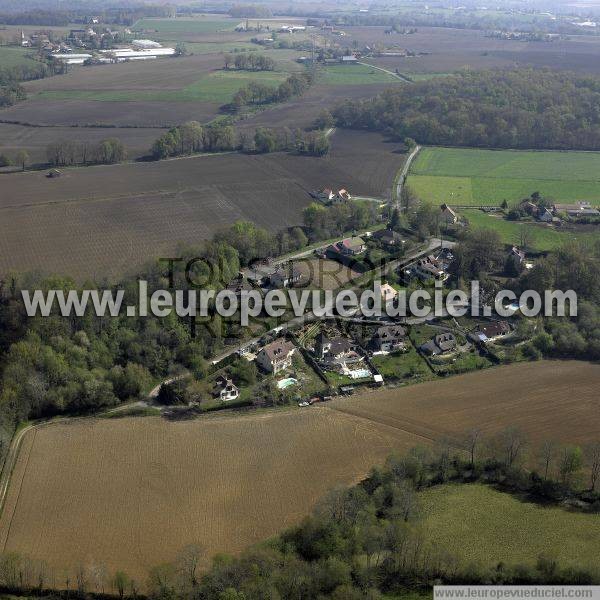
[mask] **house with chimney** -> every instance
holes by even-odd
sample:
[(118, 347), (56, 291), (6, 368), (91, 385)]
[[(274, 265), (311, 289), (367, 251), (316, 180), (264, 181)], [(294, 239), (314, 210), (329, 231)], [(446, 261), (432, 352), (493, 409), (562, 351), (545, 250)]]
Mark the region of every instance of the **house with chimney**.
[(295, 346), (290, 342), (282, 338), (275, 341), (263, 347), (257, 355), (256, 360), (258, 366), (268, 373), (276, 374), (288, 368), (292, 365), (292, 360), (295, 350)]

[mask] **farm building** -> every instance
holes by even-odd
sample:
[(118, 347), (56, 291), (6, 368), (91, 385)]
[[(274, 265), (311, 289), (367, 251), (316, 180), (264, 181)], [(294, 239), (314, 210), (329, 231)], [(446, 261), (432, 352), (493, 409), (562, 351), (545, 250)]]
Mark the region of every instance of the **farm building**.
[(149, 60), (163, 57), (174, 56), (176, 52), (175, 48), (163, 47), (148, 49), (140, 49), (138, 50), (129, 48), (119, 49), (103, 50), (101, 51), (106, 58), (110, 58), (116, 62), (120, 62), (134, 60)]
[(256, 360), (257, 364), (266, 372), (275, 374), (290, 367), (292, 363), (292, 357), (295, 351), (294, 345), (290, 342), (282, 339), (273, 342), (262, 348), (258, 354)]
[(61, 62), (68, 65), (83, 65), (85, 61), (92, 58), (92, 54), (82, 53), (81, 54), (75, 53), (56, 53), (52, 54), (52, 58), (57, 61)]

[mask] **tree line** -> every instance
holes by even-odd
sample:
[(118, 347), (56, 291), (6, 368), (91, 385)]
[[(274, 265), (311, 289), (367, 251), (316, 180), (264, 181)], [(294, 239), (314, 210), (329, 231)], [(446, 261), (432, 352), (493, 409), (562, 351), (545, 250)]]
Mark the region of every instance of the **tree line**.
[(191, 155), (202, 152), (214, 152), (237, 151), (248, 153), (268, 153), (282, 151), (318, 157), (329, 153), (330, 143), (326, 135), (319, 131), (311, 131), (307, 132), (297, 129), (293, 131), (287, 127), (277, 130), (266, 128), (258, 128), (253, 132), (237, 131), (226, 119), (204, 126), (194, 120), (169, 130), (155, 141), (150, 152), (153, 159), (159, 160), (171, 157)]
[(66, 166), (96, 164), (114, 164), (122, 162), (127, 159), (127, 152), (122, 142), (116, 138), (107, 138), (95, 144), (87, 142), (77, 142), (65, 140), (52, 143), (47, 146), (46, 153), (48, 164), (59, 167)]
[(600, 148), (600, 116), (594, 108), (600, 100), (600, 78), (544, 69), (516, 69), (473, 72), (464, 71), (451, 76), (405, 86), (397, 86), (370, 100), (347, 101), (336, 107), (334, 114), (337, 124), (342, 127), (382, 131), (399, 139), (412, 138), (422, 144), (457, 146), (544, 149), (577, 149), (596, 150)]

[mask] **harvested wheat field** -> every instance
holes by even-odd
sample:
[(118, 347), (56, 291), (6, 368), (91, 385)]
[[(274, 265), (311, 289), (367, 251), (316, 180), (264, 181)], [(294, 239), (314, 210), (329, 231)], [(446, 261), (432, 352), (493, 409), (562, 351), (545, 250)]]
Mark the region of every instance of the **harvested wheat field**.
[(355, 482), (394, 448), (407, 449), (419, 441), (411, 435), (393, 430), (381, 433), (377, 425), (323, 408), (307, 411), (277, 412), (228, 417), (218, 417), (175, 423), (153, 417), (80, 421), (43, 427), (28, 433), (23, 445), (0, 524), (0, 550), (19, 552), (33, 559), (46, 560), (59, 586), (64, 585), (63, 571), (74, 573), (78, 566), (104, 566), (110, 573), (120, 568), (142, 582), (151, 566), (174, 559), (178, 550), (188, 543), (201, 543), (211, 555), (219, 551), (235, 552), (274, 534), (305, 516), (319, 498), (335, 485)]
[(578, 444), (600, 439), (600, 365), (576, 361), (545, 361), (534, 363), (522, 363), (453, 377), (445, 381), (433, 381), (402, 389), (384, 389), (368, 395), (335, 402), (330, 405), (335, 410), (381, 424), (383, 430), (396, 429), (419, 436), (425, 441), (433, 441), (442, 437), (456, 437), (473, 428), (480, 429), (484, 435), (491, 435), (508, 426), (516, 426), (528, 434), (533, 444), (546, 440)]
[(213, 417), (175, 423), (153, 417), (104, 420), (82, 420), (45, 426), (27, 433), (11, 483), (0, 525), (0, 551), (15, 551), (49, 563), (57, 585), (64, 585), (64, 571), (74, 572), (79, 566), (103, 566), (110, 572), (120, 567), (142, 582), (149, 567), (173, 559), (180, 547), (199, 541), (209, 553), (234, 552), (270, 536), (301, 519), (330, 488), (358, 480), (393, 451), (399, 451), (480, 425), (486, 434), (512, 424), (523, 428), (536, 441), (547, 438), (576, 443), (597, 439), (600, 426), (597, 391), (600, 380), (600, 365), (574, 361), (558, 362), (547, 361), (499, 368), (405, 388), (385, 390), (308, 409)]

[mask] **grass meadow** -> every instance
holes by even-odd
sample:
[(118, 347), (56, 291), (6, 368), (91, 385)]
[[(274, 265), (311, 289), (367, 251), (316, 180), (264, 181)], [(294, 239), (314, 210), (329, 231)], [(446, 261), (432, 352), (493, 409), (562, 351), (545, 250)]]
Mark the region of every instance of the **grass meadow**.
[(546, 197), (561, 201), (586, 200), (600, 204), (600, 153), (584, 152), (552, 152), (434, 148), (426, 148), (420, 154), (410, 170), (409, 185), (423, 200), (437, 204), (445, 202), (456, 205), (485, 206), (499, 205), (505, 200), (513, 204), (537, 191)]
[(51, 100), (83, 100), (113, 102), (123, 101), (142, 102), (156, 101), (161, 102), (212, 102), (225, 103), (230, 102), (236, 91), (252, 82), (257, 82), (275, 87), (288, 78), (288, 73), (283, 71), (260, 72), (216, 70), (205, 74), (197, 81), (178, 90), (107, 90), (103, 91), (85, 90), (50, 90), (41, 92), (34, 97)]
[(487, 566), (501, 561), (511, 564), (521, 563), (534, 564), (541, 553), (550, 554), (563, 566), (598, 568), (600, 564), (596, 550), (600, 542), (600, 532), (597, 515), (571, 512), (558, 507), (546, 507), (521, 501), (511, 495), (497, 491), (485, 485), (446, 485), (433, 488), (421, 494), (423, 522), (426, 537), (460, 558), (466, 564), (472, 563)]
[(521, 244), (521, 229), (525, 226), (528, 230), (529, 242), (527, 247), (539, 251), (548, 251), (557, 249), (569, 240), (575, 240), (592, 241), (600, 239), (598, 235), (591, 232), (577, 232), (570, 230), (558, 230), (541, 224), (510, 221), (499, 215), (488, 214), (476, 209), (461, 210), (461, 215), (467, 219), (472, 228), (484, 228), (496, 230), (500, 235), (502, 242), (508, 244)]
[(0, 67), (7, 68), (24, 65), (29, 66), (36, 64), (35, 60), (29, 56), (32, 52), (32, 50), (25, 48), (4, 46), (0, 46)]

